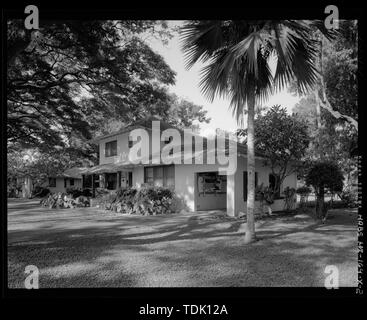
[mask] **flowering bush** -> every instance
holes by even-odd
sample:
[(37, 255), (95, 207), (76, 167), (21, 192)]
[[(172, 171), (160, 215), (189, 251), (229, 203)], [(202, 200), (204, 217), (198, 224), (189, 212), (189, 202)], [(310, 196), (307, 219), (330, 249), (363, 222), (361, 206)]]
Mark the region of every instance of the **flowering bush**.
[(101, 197), (100, 206), (107, 210), (111, 210), (119, 213), (136, 214), (146, 215), (167, 214), (174, 212), (177, 212), (185, 208), (183, 203), (174, 193), (171, 189), (162, 187), (144, 186), (140, 189), (132, 188), (122, 188), (118, 190), (113, 194), (111, 194)]
[(51, 208), (49, 209), (56, 208), (58, 209), (63, 208), (88, 207), (90, 206), (90, 201), (89, 197), (81, 196), (74, 198), (71, 194), (67, 194), (59, 192), (60, 193), (51, 193), (46, 197), (41, 200), (40, 203), (43, 206)]

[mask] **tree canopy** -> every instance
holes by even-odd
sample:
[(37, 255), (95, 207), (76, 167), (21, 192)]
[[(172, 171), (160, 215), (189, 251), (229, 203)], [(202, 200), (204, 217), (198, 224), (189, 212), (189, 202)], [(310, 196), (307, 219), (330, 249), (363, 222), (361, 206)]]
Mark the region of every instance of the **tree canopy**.
[(114, 119), (125, 125), (154, 114), (176, 123), (175, 112), (185, 113), (184, 125), (192, 125), (193, 120), (207, 121), (203, 108), (187, 101), (178, 101), (177, 97), (169, 93), (168, 86), (175, 83), (175, 72), (167, 65), (162, 56), (153, 51), (147, 43), (143, 40), (143, 36), (154, 36), (166, 41), (171, 35), (165, 22), (148, 20), (140, 21), (47, 21), (41, 25), (38, 31), (29, 32), (24, 29), (23, 21), (11, 20), (8, 23), (8, 75), (7, 79), (8, 123), (8, 148), (20, 144), (24, 147), (36, 147), (42, 149), (72, 147), (75, 142), (90, 139), (92, 135), (99, 127), (103, 121)]
[[(278, 177), (274, 191), (277, 192), (281, 184), (287, 176), (298, 170), (300, 160), (302, 160), (310, 142), (310, 137), (308, 133), (307, 122), (287, 113), (286, 109), (279, 105), (275, 105), (269, 109), (264, 113), (259, 113), (255, 119), (255, 147), (258, 153), (266, 158), (263, 164), (269, 166), (274, 176)], [(237, 135), (247, 137), (247, 130), (239, 130)]]
[(306, 176), (306, 184), (314, 187), (316, 193), (323, 195), (325, 187), (329, 189), (333, 192), (338, 192), (342, 191), (343, 185), (343, 181), (344, 177), (338, 165), (332, 162), (328, 161), (321, 161), (315, 163), (310, 169)]

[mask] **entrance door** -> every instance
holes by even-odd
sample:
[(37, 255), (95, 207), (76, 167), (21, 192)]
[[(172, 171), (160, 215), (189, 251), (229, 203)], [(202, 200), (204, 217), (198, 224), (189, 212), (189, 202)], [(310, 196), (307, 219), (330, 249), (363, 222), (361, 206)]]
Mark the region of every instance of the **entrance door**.
[(121, 171), (120, 174), (120, 186), (123, 188), (132, 187), (132, 172), (128, 171), (130, 172), (125, 171)]

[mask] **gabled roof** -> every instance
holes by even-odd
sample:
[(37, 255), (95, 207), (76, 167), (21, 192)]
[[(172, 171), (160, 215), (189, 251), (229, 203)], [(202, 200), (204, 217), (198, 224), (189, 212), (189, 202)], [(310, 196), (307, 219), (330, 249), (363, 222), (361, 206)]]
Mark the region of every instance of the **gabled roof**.
[(143, 120), (138, 121), (132, 124), (128, 125), (121, 129), (112, 133), (98, 136), (88, 141), (88, 142), (93, 143), (98, 143), (98, 141), (117, 135), (125, 133), (131, 131), (135, 129), (143, 128), (146, 129), (151, 130), (152, 121), (160, 121), (160, 125), (161, 129), (174, 128), (180, 130), (182, 129), (180, 129), (161, 120), (161, 119), (152, 116)]

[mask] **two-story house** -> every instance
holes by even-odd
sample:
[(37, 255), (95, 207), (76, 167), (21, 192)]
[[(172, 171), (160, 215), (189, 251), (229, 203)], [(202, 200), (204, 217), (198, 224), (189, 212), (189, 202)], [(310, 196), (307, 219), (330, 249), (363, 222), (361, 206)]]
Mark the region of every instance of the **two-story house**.
[[(216, 161), (215, 163), (207, 161), (210, 152), (218, 153), (218, 145), (209, 150), (205, 138), (201, 137), (204, 147), (202, 163), (182, 161), (181, 163), (155, 163), (151, 160), (156, 156), (152, 150), (153, 141), (152, 124), (152, 118), (127, 127), (117, 132), (94, 138), (93, 142), (99, 145), (99, 165), (86, 169), (83, 174), (83, 187), (89, 187), (93, 188), (100, 187), (115, 190), (121, 187), (133, 186), (138, 188), (145, 184), (164, 186), (173, 188), (178, 196), (183, 199), (191, 211), (204, 210), (225, 209), (229, 215), (236, 216), (246, 212), (247, 188), (247, 165), (246, 146), (237, 142), (236, 154), (237, 168), (233, 174), (224, 174), (220, 171), (221, 165)], [(143, 163), (132, 163), (129, 155), (136, 141), (129, 139), (130, 134), (134, 129), (145, 129), (149, 137), (149, 159)], [(264, 158), (257, 154), (256, 159), (256, 165), (255, 184), (271, 185), (274, 181), (270, 168), (264, 165)], [(297, 180), (296, 174), (292, 174), (286, 178), (281, 188), (281, 192), (286, 186), (296, 188)], [(282, 191), (272, 206), (273, 210), (282, 210), (284, 206), (284, 200), (280, 198)], [(182, 153), (180, 156), (187, 159), (187, 153), (185, 148), (187, 142), (183, 136), (181, 142)], [(171, 137), (166, 137), (159, 140), (161, 149), (172, 141)], [(160, 131), (174, 127), (160, 121)], [(193, 144), (193, 154), (195, 151), (195, 144)], [(193, 135), (193, 139), (201, 136)], [(228, 154), (228, 145), (226, 148)]]

